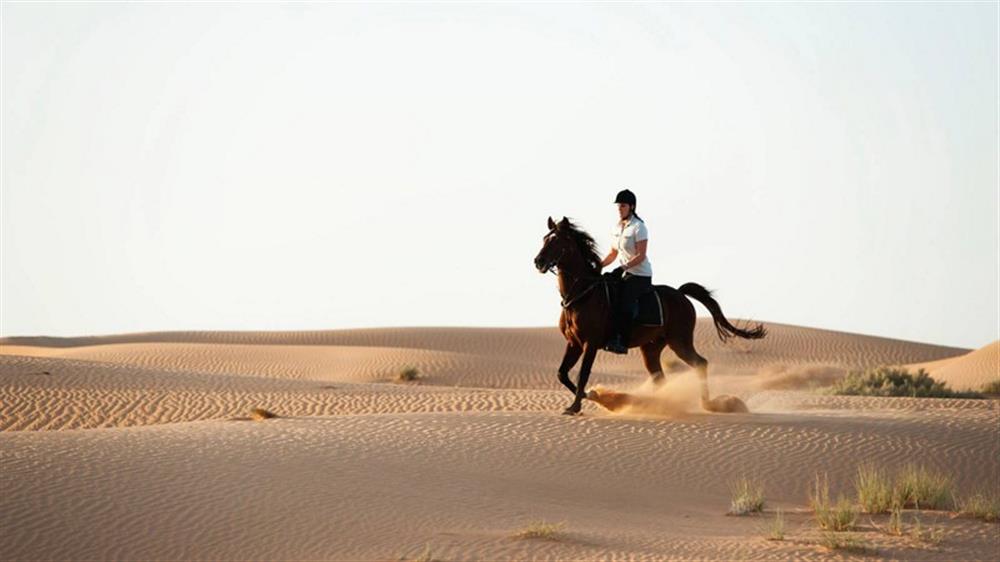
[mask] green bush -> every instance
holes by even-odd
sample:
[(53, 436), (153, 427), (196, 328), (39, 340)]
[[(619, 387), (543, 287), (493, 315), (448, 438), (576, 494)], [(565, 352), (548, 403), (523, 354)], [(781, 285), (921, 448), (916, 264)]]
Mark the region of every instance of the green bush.
[(830, 388), (831, 393), (839, 395), (913, 397), (951, 398), (982, 398), (981, 393), (969, 391), (954, 391), (944, 383), (936, 381), (923, 369), (919, 369), (915, 375), (904, 369), (884, 366), (864, 371), (852, 371), (843, 379)]

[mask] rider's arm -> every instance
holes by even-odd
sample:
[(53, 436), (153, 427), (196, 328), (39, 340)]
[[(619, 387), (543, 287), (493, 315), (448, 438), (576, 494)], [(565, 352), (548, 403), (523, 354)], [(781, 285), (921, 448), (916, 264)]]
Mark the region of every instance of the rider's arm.
[(611, 249), (608, 255), (602, 260), (601, 264), (602, 268), (605, 267), (614, 261), (617, 257), (618, 253), (617, 249)]
[(627, 269), (643, 262), (646, 257), (646, 251), (648, 243), (648, 238), (647, 240), (643, 240), (635, 242), (636, 255), (626, 263), (623, 267)]

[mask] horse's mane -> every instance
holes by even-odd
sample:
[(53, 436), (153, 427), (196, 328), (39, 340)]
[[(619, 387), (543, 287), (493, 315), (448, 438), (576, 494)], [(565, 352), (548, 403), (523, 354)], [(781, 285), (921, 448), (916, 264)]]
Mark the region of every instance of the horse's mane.
[(598, 252), (595, 240), (587, 233), (581, 229), (574, 223), (567, 219), (566, 224), (560, 227), (562, 231), (567, 233), (576, 244), (579, 250), (581, 255), (589, 269), (596, 273), (600, 273), (602, 258)]

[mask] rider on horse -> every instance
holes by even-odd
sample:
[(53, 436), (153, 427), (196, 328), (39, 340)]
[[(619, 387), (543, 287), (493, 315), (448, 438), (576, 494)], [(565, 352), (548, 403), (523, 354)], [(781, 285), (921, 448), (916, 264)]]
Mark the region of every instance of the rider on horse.
[(619, 265), (612, 273), (614, 278), (620, 277), (619, 296), (614, 313), (614, 333), (605, 346), (606, 351), (622, 354), (627, 354), (632, 322), (632, 309), (636, 300), (651, 287), (652, 267), (646, 255), (648, 240), (647, 229), (643, 220), (635, 213), (636, 197), (630, 190), (626, 189), (617, 194), (615, 201), (618, 207), (619, 219), (614, 228), (612, 235), (613, 244), (611, 250), (601, 263), (602, 268), (618, 260)]

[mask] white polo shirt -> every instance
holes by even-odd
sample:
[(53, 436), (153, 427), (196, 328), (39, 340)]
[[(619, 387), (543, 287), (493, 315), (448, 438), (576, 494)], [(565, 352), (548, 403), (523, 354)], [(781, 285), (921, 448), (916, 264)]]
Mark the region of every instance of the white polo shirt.
[[(645, 223), (633, 215), (623, 227), (621, 221), (617, 222), (612, 233), (613, 246), (618, 252), (618, 264), (623, 265), (636, 256), (636, 242), (649, 239)], [(638, 264), (625, 270), (628, 274), (652, 277), (652, 268), (647, 256)]]

